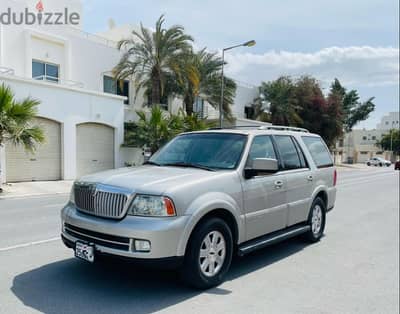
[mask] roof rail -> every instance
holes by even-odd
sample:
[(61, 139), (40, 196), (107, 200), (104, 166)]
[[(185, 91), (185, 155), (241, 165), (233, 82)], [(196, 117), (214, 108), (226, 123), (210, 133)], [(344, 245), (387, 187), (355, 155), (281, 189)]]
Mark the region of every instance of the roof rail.
[(309, 133), (309, 131), (308, 130), (304, 128), (294, 127), (286, 126), (274, 125), (271, 125), (267, 126), (260, 126), (259, 129), (264, 130), (270, 129), (273, 130), (282, 130), (289, 131), (302, 132)]
[(303, 128), (286, 126), (274, 125), (266, 125), (262, 126), (250, 125), (245, 125), (247, 126), (241, 125), (243, 126), (234, 126), (219, 128), (221, 127), (213, 127), (208, 129), (210, 130), (214, 130), (229, 129), (248, 128), (252, 128), (260, 130), (272, 130), (291, 131), (309, 133), (308, 129)]

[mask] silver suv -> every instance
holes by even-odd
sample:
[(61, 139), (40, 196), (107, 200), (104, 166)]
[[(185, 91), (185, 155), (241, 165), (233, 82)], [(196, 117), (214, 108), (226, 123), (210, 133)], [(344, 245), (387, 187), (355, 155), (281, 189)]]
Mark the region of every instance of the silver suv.
[(284, 239), (302, 234), (307, 239), (312, 242), (318, 241), (323, 235), (326, 219), (326, 213), (334, 207), (336, 192), (336, 172), (328, 149), (320, 136), (295, 128), (272, 126), (253, 129), (225, 129), (186, 133), (179, 135), (153, 155), (145, 165), (135, 168), (124, 168), (102, 172), (84, 177), (74, 183), (69, 203), (62, 209), (62, 238), (66, 246), (73, 248), (77, 257), (92, 262), (101, 255), (112, 255), (147, 262), (160, 262), (164, 266), (177, 266), (183, 280), (194, 287), (207, 288), (221, 283), (230, 266), (233, 254), (244, 255)]

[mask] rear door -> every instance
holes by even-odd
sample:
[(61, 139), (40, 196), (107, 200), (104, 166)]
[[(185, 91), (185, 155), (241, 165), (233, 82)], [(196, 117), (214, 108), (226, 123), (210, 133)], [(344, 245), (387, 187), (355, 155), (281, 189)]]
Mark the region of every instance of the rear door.
[(286, 222), (286, 226), (290, 226), (303, 221), (307, 220), (311, 199), (310, 200), (314, 187), (314, 175), (307, 163), (302, 150), (294, 137), (289, 135), (275, 135), (274, 137), (281, 161), (283, 165), (283, 172), (286, 177), (286, 198), (288, 205), (287, 217)]
[[(286, 177), (284, 173), (278, 174), (260, 174), (249, 179), (244, 179), (242, 184), (243, 190), (244, 203), (246, 222), (246, 236), (247, 240), (281, 229), (285, 227), (287, 218), (286, 192)], [(272, 137), (267, 135), (263, 135), (254, 137), (248, 156), (247, 165), (250, 166), (254, 158), (272, 158), (277, 159), (277, 155), (273, 144)]]

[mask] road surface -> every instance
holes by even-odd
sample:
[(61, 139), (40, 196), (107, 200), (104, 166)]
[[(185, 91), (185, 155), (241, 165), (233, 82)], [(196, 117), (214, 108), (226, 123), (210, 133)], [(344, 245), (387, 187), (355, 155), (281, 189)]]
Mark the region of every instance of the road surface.
[(92, 265), (75, 259), (71, 250), (65, 248), (59, 239), (59, 210), (67, 200), (68, 195), (60, 195), (0, 200), (0, 313), (136, 313), (238, 313), (399, 313), (399, 173), (390, 168), (368, 168), (359, 170), (347, 169), (339, 170), (337, 203), (335, 208), (328, 216), (325, 236), (318, 244), (308, 245), (298, 239), (293, 239), (235, 260), (226, 282), (217, 288), (202, 292), (192, 290), (181, 285), (173, 272), (138, 269), (125, 262)]

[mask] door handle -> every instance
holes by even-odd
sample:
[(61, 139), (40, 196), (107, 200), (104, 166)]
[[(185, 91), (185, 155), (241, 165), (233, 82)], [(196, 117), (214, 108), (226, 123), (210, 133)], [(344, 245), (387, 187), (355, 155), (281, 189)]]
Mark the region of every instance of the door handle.
[(313, 176), (311, 175), (310, 174), (307, 178), (308, 181), (313, 181)]
[(279, 180), (278, 180), (274, 182), (275, 188), (280, 189), (283, 185), (283, 181)]

